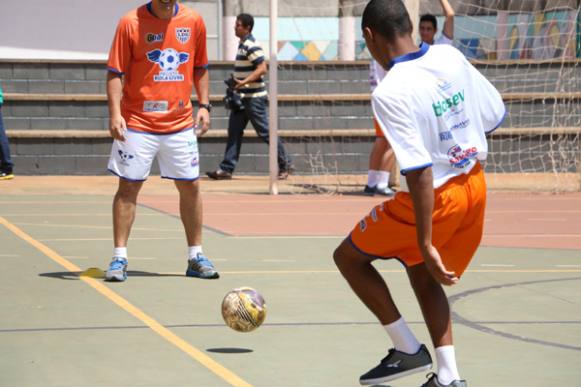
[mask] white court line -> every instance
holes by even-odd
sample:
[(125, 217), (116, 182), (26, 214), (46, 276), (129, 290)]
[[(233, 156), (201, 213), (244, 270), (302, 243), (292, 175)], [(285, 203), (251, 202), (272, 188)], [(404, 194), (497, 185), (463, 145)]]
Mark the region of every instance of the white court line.
[(575, 268), (581, 267), (581, 265), (576, 265), (572, 264), (574, 265), (555, 265), (555, 267), (566, 267), (564, 268), (568, 267)]
[[(24, 214), (20, 213), (6, 214), (1, 215), (7, 217), (64, 217), (71, 217), (84, 216), (88, 217), (93, 216), (105, 216), (110, 217), (112, 216), (110, 212), (104, 213), (60, 213), (32, 213)], [(139, 217), (146, 216), (168, 216), (164, 213), (152, 212), (150, 213), (139, 213), (138, 215)]]
[(550, 222), (564, 222), (568, 220), (565, 218), (528, 218), (527, 221), (531, 221)]
[(337, 235), (335, 236), (331, 235), (315, 236), (309, 235), (299, 236), (301, 235), (295, 236), (279, 236), (275, 235), (255, 236), (233, 235), (231, 236), (227, 236), (227, 238), (232, 239), (250, 239), (248, 240), (257, 239), (330, 239), (345, 238), (345, 235)]
[(509, 264), (482, 264), (479, 266), (486, 267), (514, 267), (517, 265)]
[[(111, 238), (55, 238), (51, 239), (38, 239), (38, 241), (47, 242), (62, 242), (93, 241), (111, 241)], [(155, 237), (147, 238), (131, 237), (130, 240), (132, 241), (139, 240), (143, 241), (152, 240), (183, 240), (185, 237), (161, 237), (153, 238)]]
[(552, 238), (556, 237), (573, 238), (581, 238), (581, 234), (505, 234), (507, 235), (499, 234), (486, 234), (485, 232), (484, 237), (493, 238), (513, 238), (517, 237), (532, 238)]
[[(50, 227), (74, 228), (97, 229), (110, 229), (113, 227), (110, 225), (106, 226), (90, 225), (85, 225), (63, 224), (38, 223), (28, 223), (18, 222), (17, 224), (20, 226), (27, 226)], [(133, 227), (132, 230), (137, 231), (153, 231), (174, 232), (178, 232), (182, 230), (178, 229), (162, 229), (158, 228), (138, 227)]]
[(274, 263), (283, 262), (296, 262), (296, 260), (290, 259), (263, 259), (262, 262), (270, 262)]

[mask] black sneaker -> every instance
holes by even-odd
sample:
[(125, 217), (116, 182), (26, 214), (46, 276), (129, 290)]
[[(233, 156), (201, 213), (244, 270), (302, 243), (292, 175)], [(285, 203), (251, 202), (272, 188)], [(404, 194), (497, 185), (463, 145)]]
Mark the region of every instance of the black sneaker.
[(385, 358), (381, 360), (380, 364), (360, 377), (360, 385), (370, 385), (379, 384), (397, 379), (412, 374), (425, 371), (430, 369), (432, 365), (432, 359), (425, 345), (421, 345), (420, 349), (414, 354), (408, 354), (395, 350), (394, 348), (390, 349), (388, 354)]
[(437, 374), (433, 373), (427, 374), (428, 380), (426, 383), (422, 384), (422, 387), (467, 387), (467, 383), (466, 380), (455, 380), (450, 383), (445, 385), (440, 383), (437, 378)]
[(363, 191), (363, 192), (365, 195), (374, 196), (376, 191), (376, 187), (374, 186), (372, 187), (368, 185), (366, 185)]

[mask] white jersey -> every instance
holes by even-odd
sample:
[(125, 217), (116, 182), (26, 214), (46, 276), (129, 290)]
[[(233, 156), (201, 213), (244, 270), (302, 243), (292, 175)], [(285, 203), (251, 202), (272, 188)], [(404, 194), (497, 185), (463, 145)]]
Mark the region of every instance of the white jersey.
[[(449, 45), (434, 45), (421, 44), (419, 51), (396, 58), (390, 64), (390, 71), (372, 94), (372, 105), (375, 116), (394, 151), (403, 176), (408, 172), (432, 166), (435, 189), (452, 178), (469, 172), (478, 160), (486, 159), (488, 149), (485, 134), (499, 127), (505, 115), (505, 107), (499, 92), (466, 59), (461, 52)], [(401, 190), (408, 191), (403, 178)]]
[(434, 41), (434, 45), (438, 45), (443, 44), (453, 45), (453, 39), (448, 38), (443, 32), (442, 32), (440, 36)]
[(383, 79), (387, 73), (385, 69), (374, 60), (372, 59), (370, 63), (369, 74), (369, 81), (371, 92), (373, 92), (377, 86)]

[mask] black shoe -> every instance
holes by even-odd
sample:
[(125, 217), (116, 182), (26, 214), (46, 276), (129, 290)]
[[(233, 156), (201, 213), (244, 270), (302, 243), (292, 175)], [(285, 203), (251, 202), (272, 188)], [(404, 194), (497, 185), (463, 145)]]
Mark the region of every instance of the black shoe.
[(376, 191), (376, 187), (372, 187), (368, 185), (366, 185), (363, 191), (363, 192), (365, 195), (374, 196)]
[(441, 384), (437, 378), (437, 374), (433, 373), (427, 374), (428, 380), (426, 383), (422, 384), (422, 387), (467, 387), (467, 383), (466, 380), (455, 380), (450, 383), (445, 385)]
[(292, 166), (288, 166), (288, 167), (284, 169), (280, 169), (278, 175), (278, 180), (285, 180), (289, 177), (288, 176), (294, 173), (294, 167)]
[(206, 172), (206, 175), (210, 178), (216, 180), (227, 180), (232, 179), (232, 173), (219, 169), (218, 170), (209, 172)]
[(379, 384), (393, 380), (419, 372), (422, 372), (430, 369), (432, 365), (432, 359), (425, 345), (421, 345), (420, 349), (414, 354), (407, 354), (394, 349), (390, 349), (388, 354), (385, 358), (381, 360), (380, 364), (360, 377), (360, 384), (367, 385)]

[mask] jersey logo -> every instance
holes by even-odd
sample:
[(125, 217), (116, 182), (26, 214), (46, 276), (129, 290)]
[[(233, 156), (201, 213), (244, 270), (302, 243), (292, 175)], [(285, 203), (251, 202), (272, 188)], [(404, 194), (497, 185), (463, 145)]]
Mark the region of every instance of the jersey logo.
[(463, 149), (460, 145), (455, 145), (449, 149), (448, 152), (449, 161), (452, 166), (456, 168), (464, 168), (469, 164), (471, 160), (477, 157), (478, 153), (478, 149), (475, 147), (471, 147), (467, 149)]
[(184, 44), (190, 39), (191, 35), (191, 28), (177, 28), (175, 29), (176, 37), (182, 44)]
[(188, 62), (189, 58), (189, 54), (184, 52), (177, 52), (175, 49), (169, 48), (162, 50), (157, 49), (148, 52), (147, 56), (150, 61), (158, 64), (161, 70), (160, 73), (154, 76), (154, 81), (160, 82), (183, 81), (185, 77), (177, 71), (178, 67), (182, 64)]
[(145, 40), (146, 42), (152, 44), (150, 43), (162, 42), (164, 38), (164, 34), (163, 32), (158, 34), (151, 33), (147, 33), (145, 36)]

